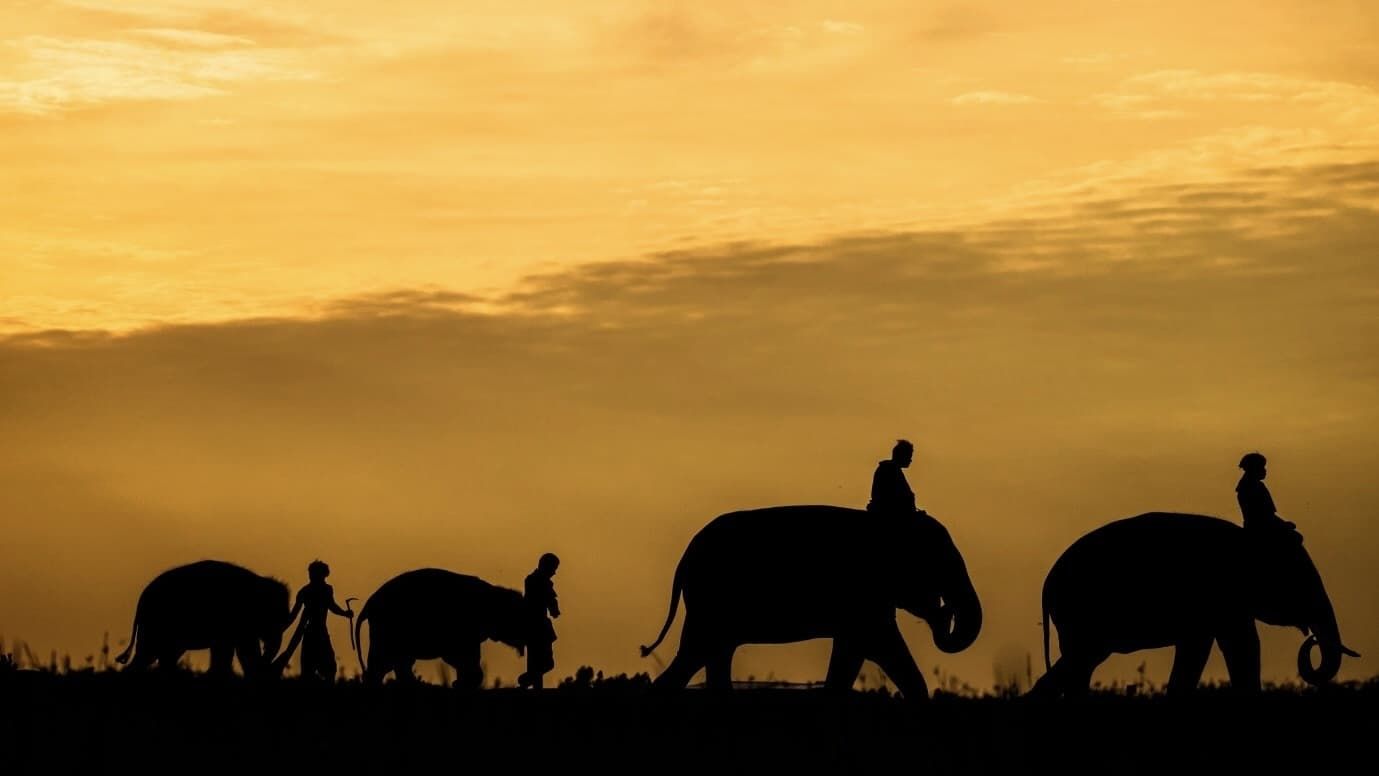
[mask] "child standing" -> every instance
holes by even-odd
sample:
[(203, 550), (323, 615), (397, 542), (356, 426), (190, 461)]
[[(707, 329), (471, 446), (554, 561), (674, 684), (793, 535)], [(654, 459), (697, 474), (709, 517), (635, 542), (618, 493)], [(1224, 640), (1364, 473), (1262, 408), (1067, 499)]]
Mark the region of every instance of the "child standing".
[(554, 668), (552, 644), (556, 639), (554, 628), (547, 614), (552, 618), (558, 618), (560, 614), (553, 585), (553, 577), (560, 563), (559, 559), (553, 553), (545, 553), (540, 557), (537, 568), (525, 578), (524, 597), (530, 619), (530, 634), (527, 647), (527, 670), (517, 678), (520, 687), (542, 688), (544, 674)]

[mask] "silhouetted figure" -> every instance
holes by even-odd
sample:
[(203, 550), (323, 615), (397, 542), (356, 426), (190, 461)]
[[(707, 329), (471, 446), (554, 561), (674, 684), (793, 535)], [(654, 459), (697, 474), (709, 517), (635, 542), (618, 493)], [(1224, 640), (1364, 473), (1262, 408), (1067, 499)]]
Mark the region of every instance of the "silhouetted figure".
[[(1253, 531), (1216, 517), (1170, 513), (1149, 513), (1105, 524), (1075, 541), (1055, 562), (1043, 586), (1043, 619), (1046, 672), (1031, 691), (1031, 695), (1086, 695), (1094, 669), (1113, 654), (1168, 647), (1176, 649), (1167, 689), (1176, 694), (1196, 688), (1214, 642), (1220, 647), (1233, 689), (1251, 694), (1260, 690), (1260, 644), (1255, 620), (1278, 626), (1296, 627), (1308, 634), (1298, 653), (1297, 664), (1302, 679), (1311, 684), (1325, 683), (1336, 675), (1343, 655), (1356, 655), (1342, 644), (1335, 613), (1319, 573), (1301, 542), (1254, 541)], [(1057, 627), (1060, 658), (1049, 663), (1049, 622)], [(1312, 665), (1312, 650), (1320, 647), (1320, 665)]]
[(552, 644), (557, 638), (551, 620), (546, 617), (558, 618), (560, 614), (552, 579), (561, 561), (553, 553), (545, 553), (539, 559), (537, 568), (525, 578), (524, 598), (532, 624), (531, 635), (527, 652), (527, 671), (518, 677), (518, 684), (523, 687), (542, 688), (544, 674), (554, 668)]
[(1240, 507), (1244, 527), (1248, 529), (1267, 529), (1271, 528), (1294, 529), (1296, 524), (1278, 517), (1274, 502), (1268, 489), (1263, 482), (1267, 475), (1267, 458), (1258, 452), (1251, 452), (1242, 457), (1239, 466), (1244, 472), (1236, 486), (1237, 498)]
[(329, 565), (317, 559), (308, 565), (309, 583), (299, 591), (288, 624), (301, 613), (301, 620), (286, 649), (274, 662), (275, 670), (282, 671), (300, 643), (302, 647), (301, 672), (303, 677), (331, 681), (336, 676), (337, 662), (328, 631), (328, 614), (333, 613), (351, 619), (355, 613), (336, 604), (332, 586), (325, 582), (330, 573)]
[(291, 620), (288, 607), (290, 591), (281, 581), (259, 575), (237, 565), (221, 561), (205, 560), (164, 571), (148, 584), (139, 597), (128, 648), (115, 660), (124, 665), (133, 653), (132, 671), (146, 669), (156, 662), (162, 670), (174, 670), (186, 650), (211, 649), (210, 671), (214, 674), (231, 675), (236, 655), (246, 676), (266, 671)]
[(676, 656), (654, 683), (659, 688), (682, 688), (703, 668), (709, 688), (729, 689), (734, 651), (744, 644), (781, 644), (821, 638), (832, 638), (832, 653), (825, 685), (836, 692), (851, 689), (866, 659), (881, 667), (907, 699), (927, 699), (928, 687), (897, 626), (897, 611), (903, 610), (928, 621), (937, 649), (952, 654), (967, 649), (976, 639), (982, 627), (982, 608), (962, 557), (946, 529), (930, 516), (912, 512), (904, 516), (822, 505), (800, 505), (732, 512), (715, 517), (690, 540), (674, 573), (668, 616), (655, 642), (640, 649), (645, 658), (667, 637), (683, 596), (687, 610)]
[[(391, 671), (399, 682), (415, 682), (414, 661), (439, 658), (457, 671), (453, 687), (474, 690), (482, 686), (481, 645), (486, 640), (498, 641), (516, 649), (520, 656), (528, 642), (531, 623), (524, 597), (517, 590), (496, 586), (476, 577), (434, 568), (423, 568), (402, 573), (380, 586), (360, 609), (354, 627), (354, 641), (366, 683), (377, 684)], [(366, 665), (363, 655), (363, 624), (370, 622), (368, 660)]]
[(867, 511), (894, 514), (909, 514), (917, 511), (915, 496), (907, 481), (903, 470), (912, 464), (914, 449), (909, 441), (901, 439), (893, 447), (891, 458), (879, 462), (873, 476), (870, 501), (867, 506)]

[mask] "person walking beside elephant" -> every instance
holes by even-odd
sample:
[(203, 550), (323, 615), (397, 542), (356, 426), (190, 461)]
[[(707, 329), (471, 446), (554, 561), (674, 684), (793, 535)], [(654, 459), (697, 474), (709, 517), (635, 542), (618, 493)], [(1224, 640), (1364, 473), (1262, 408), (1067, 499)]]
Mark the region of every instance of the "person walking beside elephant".
[(354, 613), (336, 603), (332, 586), (325, 582), (330, 573), (329, 565), (316, 559), (308, 567), (309, 583), (299, 591), (288, 624), (301, 613), (301, 620), (287, 648), (274, 662), (274, 668), (279, 672), (285, 667), (298, 645), (302, 645), (301, 672), (303, 677), (331, 681), (336, 676), (337, 664), (327, 627), (328, 612), (352, 619)]
[(539, 559), (537, 568), (525, 578), (524, 602), (532, 622), (531, 637), (527, 646), (527, 671), (518, 677), (518, 684), (523, 687), (542, 688), (544, 674), (554, 668), (552, 644), (557, 638), (550, 618), (558, 618), (560, 613), (552, 579), (561, 561), (553, 553), (545, 553)]

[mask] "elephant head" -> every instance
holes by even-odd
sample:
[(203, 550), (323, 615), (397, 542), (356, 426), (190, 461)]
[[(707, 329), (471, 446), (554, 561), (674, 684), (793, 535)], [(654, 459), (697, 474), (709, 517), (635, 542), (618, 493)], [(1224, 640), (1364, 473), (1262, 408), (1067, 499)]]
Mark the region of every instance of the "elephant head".
[(262, 645), (262, 666), (244, 666), (246, 672), (259, 670), (271, 663), (281, 648), (283, 634), (291, 623), (292, 618), (290, 602), (291, 596), (289, 588), (280, 580), (263, 577), (255, 593), (256, 599), (250, 609), (254, 614), (255, 620), (252, 624), (253, 631)]
[(912, 518), (905, 516), (901, 529), (902, 536), (890, 546), (900, 555), (892, 563), (895, 575), (891, 581), (894, 586), (897, 607), (924, 619), (931, 629), (935, 645), (944, 652), (957, 653), (974, 644), (980, 632), (983, 620), (981, 604), (961, 555), (944, 526), (927, 514), (919, 514)]
[(518, 591), (501, 588), (496, 588), (485, 617), (485, 637), (512, 647), (522, 653), (535, 635), (534, 630), (538, 624), (526, 605), (524, 597)]
[[(1264, 533), (1262, 529), (1248, 539), (1254, 568), (1255, 618), (1272, 625), (1297, 627), (1307, 636), (1298, 653), (1297, 665), (1301, 678), (1309, 684), (1318, 685), (1330, 681), (1338, 672), (1343, 655), (1360, 656), (1342, 643), (1334, 610), (1318, 570), (1303, 545), (1299, 534), (1281, 529)], [(1320, 648), (1320, 665), (1312, 664), (1313, 648)]]

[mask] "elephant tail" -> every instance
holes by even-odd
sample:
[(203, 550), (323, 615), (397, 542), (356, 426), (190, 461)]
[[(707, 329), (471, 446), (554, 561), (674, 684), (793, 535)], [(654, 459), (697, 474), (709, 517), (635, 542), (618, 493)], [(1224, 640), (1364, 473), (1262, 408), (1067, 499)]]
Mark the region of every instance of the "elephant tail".
[(362, 642), (361, 637), (362, 625), (369, 617), (367, 601), (363, 608), (362, 608), (352, 624), (351, 634), (353, 644), (360, 667), (361, 673), (367, 673), (367, 668), (364, 657), (362, 653)]
[(1052, 666), (1050, 656), (1050, 598), (1047, 584), (1042, 597), (1042, 625), (1043, 655), (1046, 668), (1046, 672), (1051, 671)]
[(641, 656), (645, 658), (664, 640), (677, 614), (683, 587), (683, 578), (685, 566), (685, 558), (682, 558), (678, 565), (674, 576), (670, 603), (668, 615), (664, 625), (656, 639), (652, 644), (639, 647)]
[(122, 665), (126, 664), (129, 660), (135, 648), (143, 600), (143, 596), (141, 595), (131, 627), (131, 632), (126, 649), (115, 657), (115, 661)]

